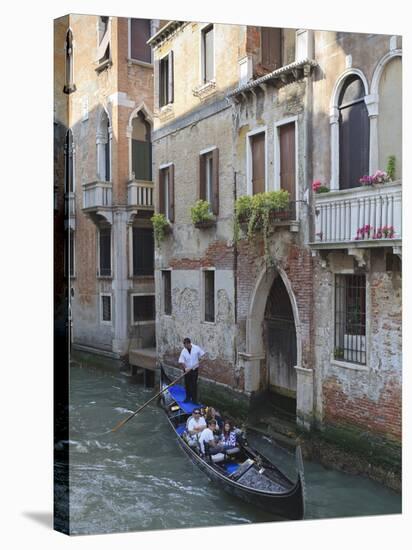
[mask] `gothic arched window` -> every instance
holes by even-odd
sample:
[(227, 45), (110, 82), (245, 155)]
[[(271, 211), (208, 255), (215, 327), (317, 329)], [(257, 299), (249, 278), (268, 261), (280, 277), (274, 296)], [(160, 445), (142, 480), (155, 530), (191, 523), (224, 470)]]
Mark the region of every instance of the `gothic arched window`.
[(362, 80), (356, 75), (350, 75), (346, 79), (341, 90), (338, 103), (339, 117), (339, 189), (346, 189), (360, 186), (359, 179), (364, 175), (369, 174), (369, 118), (367, 108), (364, 100), (365, 96), (364, 86)]

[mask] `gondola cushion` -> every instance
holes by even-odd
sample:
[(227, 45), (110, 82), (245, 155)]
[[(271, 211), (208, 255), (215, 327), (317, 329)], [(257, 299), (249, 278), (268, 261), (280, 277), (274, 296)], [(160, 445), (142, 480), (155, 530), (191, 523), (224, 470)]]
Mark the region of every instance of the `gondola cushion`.
[(234, 448), (226, 450), (226, 454), (228, 455), (232, 455), (237, 453), (241, 450), (237, 447)]
[(225, 455), (222, 453), (218, 453), (214, 455), (210, 455), (211, 457), (212, 462), (217, 463), (223, 461), (225, 459)]

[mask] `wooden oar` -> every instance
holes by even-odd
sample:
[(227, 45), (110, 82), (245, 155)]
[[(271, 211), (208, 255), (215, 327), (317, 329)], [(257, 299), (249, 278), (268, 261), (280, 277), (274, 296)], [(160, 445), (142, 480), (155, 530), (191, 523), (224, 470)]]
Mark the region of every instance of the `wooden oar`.
[(135, 416), (154, 400), (160, 396), (164, 392), (169, 388), (175, 384), (180, 380), (187, 374), (196, 367), (200, 366), (200, 361), (198, 363), (186, 371), (180, 376), (176, 379), (170, 384), (161, 390), (161, 391), (146, 402), (127, 418), (119, 422), (115, 427), (110, 430), (114, 432), (126, 423)]

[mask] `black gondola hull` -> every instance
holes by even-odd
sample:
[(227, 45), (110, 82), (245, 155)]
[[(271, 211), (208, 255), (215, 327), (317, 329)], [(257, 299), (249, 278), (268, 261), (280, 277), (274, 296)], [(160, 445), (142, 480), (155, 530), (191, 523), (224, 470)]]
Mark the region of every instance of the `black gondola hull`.
[[(203, 471), (210, 479), (227, 493), (239, 498), (253, 506), (257, 507), (278, 518), (294, 520), (302, 519), (304, 516), (304, 489), (303, 472), (299, 470), (297, 480), (295, 484), (288, 480), (290, 488), (288, 490), (280, 492), (272, 492), (264, 491), (248, 487), (231, 479), (222, 473), (212, 464), (207, 461), (195, 452), (176, 431), (175, 427), (169, 415), (167, 406), (168, 398), (162, 401), (162, 405), (168, 418), (169, 423), (175, 434), (180, 447), (193, 463)], [(164, 373), (162, 368), (162, 380), (164, 385), (170, 382)]]

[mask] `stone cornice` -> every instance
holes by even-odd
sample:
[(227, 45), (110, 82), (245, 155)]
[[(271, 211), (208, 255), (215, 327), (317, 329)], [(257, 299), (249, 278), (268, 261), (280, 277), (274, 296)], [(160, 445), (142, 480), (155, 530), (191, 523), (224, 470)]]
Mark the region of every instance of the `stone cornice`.
[(292, 76), (292, 80), (298, 80), (298, 79), (308, 75), (312, 69), (317, 66), (317, 61), (307, 58), (302, 60), (294, 62), (290, 64), (275, 70), (257, 79), (251, 81), (243, 85), (238, 87), (227, 94), (226, 98), (230, 98), (246, 92), (252, 92), (254, 88), (264, 85), (272, 81), (279, 80), (283, 83), (287, 83), (285, 80), (288, 75)]
[(187, 22), (181, 21), (171, 21), (165, 25), (155, 34), (147, 41), (147, 44), (153, 47), (157, 47), (164, 41), (168, 38), (178, 29), (183, 26)]

